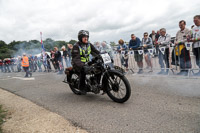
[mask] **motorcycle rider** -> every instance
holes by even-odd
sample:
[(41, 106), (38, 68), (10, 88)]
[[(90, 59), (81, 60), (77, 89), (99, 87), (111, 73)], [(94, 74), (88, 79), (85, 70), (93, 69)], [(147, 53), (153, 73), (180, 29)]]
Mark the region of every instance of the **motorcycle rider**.
[(79, 74), (80, 81), (78, 87), (81, 93), (81, 94), (85, 95), (86, 94), (85, 85), (85, 79), (86, 75), (91, 68), (85, 63), (89, 62), (90, 56), (91, 53), (94, 56), (96, 56), (100, 54), (100, 53), (92, 44), (88, 42), (89, 38), (89, 32), (85, 30), (80, 30), (78, 34), (78, 40), (79, 40), (74, 46), (72, 50), (72, 65), (73, 67)]

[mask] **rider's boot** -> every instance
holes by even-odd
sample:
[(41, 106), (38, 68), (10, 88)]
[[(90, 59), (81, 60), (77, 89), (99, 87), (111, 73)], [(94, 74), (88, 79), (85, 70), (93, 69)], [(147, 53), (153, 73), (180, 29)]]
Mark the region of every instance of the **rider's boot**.
[(78, 87), (81, 94), (82, 95), (86, 95), (87, 93), (85, 89), (85, 84), (83, 85), (84, 84), (79, 84), (79, 86)]

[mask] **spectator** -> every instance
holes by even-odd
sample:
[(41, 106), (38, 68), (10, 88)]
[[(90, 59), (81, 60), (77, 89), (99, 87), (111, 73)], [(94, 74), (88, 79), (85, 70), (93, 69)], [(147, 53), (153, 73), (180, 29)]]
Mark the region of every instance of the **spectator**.
[(37, 69), (37, 56), (34, 56), (33, 63), (34, 73)]
[(187, 36), (191, 35), (190, 34), (190, 30), (186, 28), (185, 29), (186, 22), (183, 20), (182, 19), (179, 23), (180, 30), (177, 32), (176, 37), (175, 43), (176, 49), (175, 47), (176, 56), (175, 56), (173, 50), (172, 53), (172, 65), (173, 65), (177, 64), (175, 62), (175, 57), (178, 60), (178, 56), (180, 56), (180, 65), (181, 71), (176, 75), (182, 75), (187, 76), (188, 72), (188, 69), (192, 68), (191, 67), (191, 62), (190, 57), (189, 50), (187, 50), (185, 46), (185, 42), (187, 41)]
[[(169, 71), (169, 45), (171, 40), (171, 36), (168, 34), (166, 34), (166, 30), (165, 28), (161, 28), (160, 31), (161, 36), (159, 38), (157, 42), (157, 45), (158, 43), (159, 47), (163, 47), (160, 49), (164, 49), (163, 52), (163, 54), (161, 50), (159, 50), (159, 63), (161, 67), (161, 71), (157, 74), (162, 74), (167, 75)], [(165, 61), (166, 68), (166, 72), (163, 70), (165, 69), (164, 66), (164, 62), (162, 61)]]
[(152, 32), (149, 36), (152, 40), (153, 42), (153, 46), (156, 42), (156, 34), (154, 30), (152, 30)]
[[(154, 30), (152, 30), (152, 33), (148, 36), (152, 39), (153, 45), (153, 46), (156, 48), (154, 49), (158, 51), (158, 48), (156, 44), (157, 39), (156, 38), (156, 34)], [(154, 56), (158, 56), (156, 54), (156, 51), (155, 51), (154, 52)]]
[(47, 68), (48, 72), (52, 72), (51, 71), (50, 58), (50, 57), (46, 52), (45, 54), (46, 58)]
[(100, 48), (101, 46), (101, 51), (99, 52), (104, 53), (108, 53), (111, 59), (113, 60), (113, 51), (111, 46), (105, 42), (102, 42)]
[(37, 59), (37, 65), (39, 69), (38, 72), (42, 72), (42, 66), (41, 68), (42, 64), (42, 59), (43, 58), (39, 57)]
[(56, 73), (58, 70), (57, 66), (56, 68), (55, 59), (55, 52), (52, 50), (50, 50), (50, 54), (52, 63), (54, 67)]
[(196, 57), (196, 63), (199, 68), (199, 72), (195, 73), (196, 76), (200, 76), (200, 15), (196, 15), (193, 20), (195, 25), (195, 27), (193, 27), (192, 32), (192, 36), (190, 40), (192, 43), (193, 41), (193, 50), (194, 54)]
[(43, 54), (42, 52), (41, 56), (42, 58), (42, 62), (45, 70), (43, 71), (46, 72), (47, 72), (47, 68), (48, 70), (47, 65), (47, 57), (44, 52), (44, 54)]
[(7, 58), (5, 59), (4, 60), (4, 69), (5, 71), (3, 72), (10, 72), (8, 73), (12, 72), (10, 70), (10, 66), (9, 68), (10, 64), (9, 66), (10, 62), (8, 58)]
[(136, 61), (139, 68), (138, 74), (142, 74), (143, 72), (143, 54), (139, 54), (138, 51), (138, 50), (142, 48), (140, 46), (141, 42), (140, 39), (133, 34), (131, 34), (131, 40), (129, 42), (129, 46), (128, 46), (130, 50), (134, 50), (134, 55), (135, 61)]
[(94, 45), (95, 43), (94, 47), (99, 51), (101, 51), (102, 47), (103, 46), (99, 43), (101, 42), (95, 42)]
[(14, 67), (15, 59), (13, 58), (8, 59), (10, 60), (10, 64), (9, 65), (11, 69), (11, 72), (14, 72)]
[[(117, 50), (120, 54), (121, 65), (122, 65), (127, 68), (125, 69), (128, 70), (128, 60), (127, 58), (125, 62), (125, 57), (128, 55), (126, 55), (128, 51), (128, 48), (122, 39), (121, 39), (118, 41), (119, 45), (117, 48)], [(121, 52), (124, 51), (124, 53)]]
[(6, 62), (4, 58), (3, 61), (3, 72), (6, 73), (7, 71), (6, 66)]
[(155, 52), (154, 56), (157, 57), (158, 56), (159, 48), (158, 44), (157, 43), (158, 39), (160, 36), (160, 31), (158, 30), (155, 37), (155, 43), (154, 44), (155, 48)]
[(0, 67), (2, 73), (3, 71), (3, 62), (0, 58)]
[(152, 69), (152, 67), (151, 56), (148, 50), (149, 48), (152, 49), (153, 47), (153, 43), (151, 38), (147, 36), (149, 35), (148, 34), (146, 31), (144, 34), (144, 38), (142, 38), (142, 45), (144, 49), (144, 54), (145, 60), (147, 64), (147, 69), (151, 68), (150, 69), (149, 73), (150, 72), (154, 71)]
[(158, 30), (156, 34), (156, 40), (157, 42), (160, 36), (160, 30)]
[(17, 71), (20, 72), (21, 72), (22, 68), (21, 70), (21, 60), (22, 60), (21, 56), (18, 56), (17, 61)]
[[(32, 72), (33, 70), (33, 64), (32, 59), (32, 55), (30, 53), (29, 57), (27, 54), (29, 61), (29, 71)], [(23, 58), (23, 57), (22, 56), (22, 58)]]
[(63, 59), (65, 60), (66, 66), (67, 67), (68, 67), (68, 63), (67, 65), (68, 62), (67, 59), (67, 54), (68, 54), (66, 49), (65, 46), (62, 46), (61, 50), (63, 51)]
[(7, 63), (9, 72), (13, 71), (11, 69), (11, 58), (7, 58)]
[(57, 67), (59, 71), (58, 74), (62, 74), (63, 72), (62, 61), (61, 52), (57, 50), (59, 49), (56, 47), (54, 47), (55, 57), (55, 61), (56, 67)]
[(68, 63), (67, 61), (68, 67), (69, 67), (73, 66), (71, 64), (71, 57), (72, 59), (71, 54), (71, 50), (73, 49), (73, 45), (71, 44), (66, 45), (68, 46), (67, 53), (68, 61), (67, 59)]

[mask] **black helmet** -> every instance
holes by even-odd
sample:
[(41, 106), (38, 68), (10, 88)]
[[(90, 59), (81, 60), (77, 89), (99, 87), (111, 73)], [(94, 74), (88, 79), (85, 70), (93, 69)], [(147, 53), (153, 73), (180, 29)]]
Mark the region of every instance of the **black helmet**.
[(82, 41), (82, 37), (87, 36), (89, 39), (89, 32), (85, 30), (80, 30), (78, 34), (78, 39), (81, 43)]

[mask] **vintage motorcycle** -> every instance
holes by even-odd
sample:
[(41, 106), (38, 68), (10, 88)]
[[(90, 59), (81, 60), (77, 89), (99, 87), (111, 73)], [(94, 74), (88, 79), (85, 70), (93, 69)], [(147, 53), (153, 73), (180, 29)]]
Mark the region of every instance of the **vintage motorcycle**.
[[(130, 98), (131, 94), (131, 87), (128, 80), (127, 79), (123, 73), (119, 70), (110, 67), (111, 60), (109, 55), (107, 54), (109, 53), (105, 53), (93, 58), (90, 62), (87, 63), (91, 68), (89, 72), (87, 73), (86, 78), (86, 91), (88, 92), (92, 92), (96, 94), (98, 94), (102, 91), (103, 91), (102, 95), (106, 93), (112, 100), (119, 103), (123, 103), (127, 101)], [(81, 94), (78, 88), (79, 82), (79, 73), (74, 70), (76, 69), (70, 68), (66, 68), (65, 71), (66, 76), (63, 82), (68, 83), (71, 89), (74, 94), (81, 95)]]

